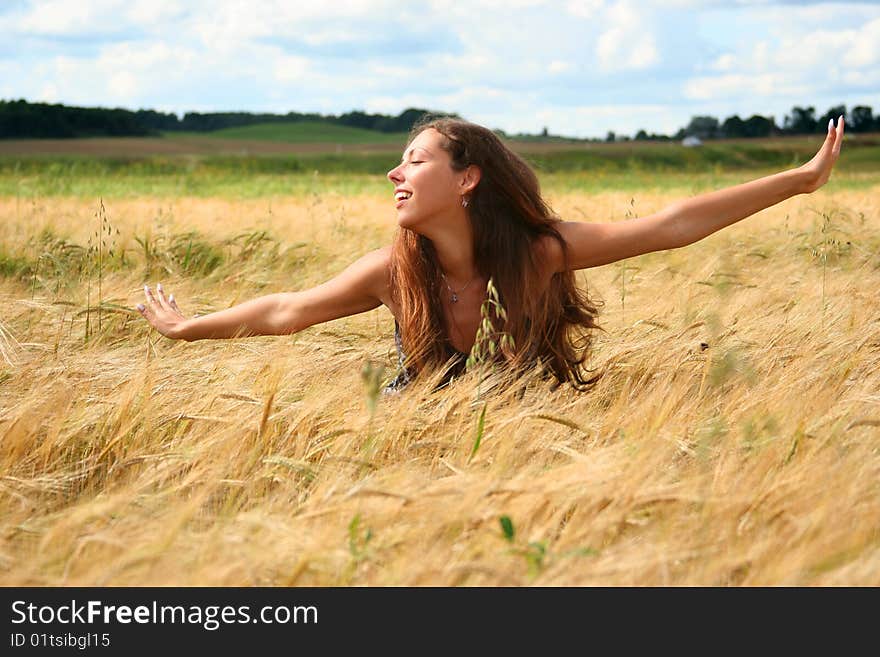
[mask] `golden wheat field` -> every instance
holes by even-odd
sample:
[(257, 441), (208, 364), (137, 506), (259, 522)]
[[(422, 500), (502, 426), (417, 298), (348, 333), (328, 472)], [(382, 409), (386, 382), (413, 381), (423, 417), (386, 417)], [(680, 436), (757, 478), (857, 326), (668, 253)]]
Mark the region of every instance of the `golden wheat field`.
[[(606, 374), (587, 394), (551, 386), (536, 376), (506, 387), (501, 373), (471, 374), (438, 393), (422, 380), (399, 396), (375, 396), (364, 366), (394, 374), (393, 318), (384, 308), (311, 328), (295, 336), (187, 343), (162, 339), (131, 308), (143, 298), (142, 285), (161, 281), (187, 314), (220, 309), (259, 294), (300, 289), (325, 281), (361, 254), (390, 242), (395, 226), (391, 195), (330, 193), (258, 199), (134, 198), (106, 200), (103, 216), (97, 199), (0, 199), (0, 241), (9, 259), (36, 263), (26, 274), (0, 277), (0, 585), (879, 585), (880, 571), (880, 186), (836, 190), (836, 175), (824, 190), (777, 205), (694, 245), (578, 273), (582, 285), (604, 303), (591, 364)], [(550, 193), (550, 204), (568, 220), (619, 220), (657, 210), (683, 195), (656, 190), (643, 193)]]

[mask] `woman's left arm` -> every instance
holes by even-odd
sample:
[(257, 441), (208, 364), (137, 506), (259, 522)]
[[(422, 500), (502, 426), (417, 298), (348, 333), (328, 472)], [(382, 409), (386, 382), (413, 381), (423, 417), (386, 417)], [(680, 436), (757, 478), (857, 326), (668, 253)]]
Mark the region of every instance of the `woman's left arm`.
[(839, 156), (844, 132), (844, 120), (841, 116), (836, 127), (829, 121), (828, 132), (822, 147), (812, 159), (802, 166), (721, 190), (707, 193), (676, 202), (656, 213), (645, 217), (609, 223), (560, 222), (557, 227), (567, 246), (568, 262), (563, 262), (562, 250), (553, 239), (546, 240), (555, 270), (581, 269), (603, 265), (650, 252), (677, 248), (691, 244), (721, 229), (797, 194), (814, 192), (828, 181), (832, 168)]
[(827, 137), (818, 153), (807, 163), (797, 168), (785, 171), (732, 187), (698, 196), (675, 203), (667, 209), (676, 247), (689, 245), (723, 228), (793, 196), (815, 191), (828, 181), (832, 168), (839, 156), (844, 130), (844, 121), (841, 115), (836, 129), (829, 120)]

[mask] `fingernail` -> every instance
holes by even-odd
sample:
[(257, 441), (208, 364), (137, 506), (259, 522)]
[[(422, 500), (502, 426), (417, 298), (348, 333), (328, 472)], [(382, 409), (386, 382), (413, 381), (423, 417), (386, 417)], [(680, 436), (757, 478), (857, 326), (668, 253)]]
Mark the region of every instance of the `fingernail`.
[(164, 291), (163, 290), (161, 283), (158, 283), (157, 286), (157, 290), (160, 292)]
[(832, 129), (833, 125), (833, 118), (831, 119), (829, 119), (828, 128), (829, 132)]
[(137, 309), (142, 312), (145, 310), (145, 306), (141, 304), (137, 304)]
[(173, 302), (174, 300), (173, 294), (170, 294), (169, 297), (169, 302)]
[(149, 286), (145, 284), (144, 287), (145, 294), (150, 292), (150, 290)]

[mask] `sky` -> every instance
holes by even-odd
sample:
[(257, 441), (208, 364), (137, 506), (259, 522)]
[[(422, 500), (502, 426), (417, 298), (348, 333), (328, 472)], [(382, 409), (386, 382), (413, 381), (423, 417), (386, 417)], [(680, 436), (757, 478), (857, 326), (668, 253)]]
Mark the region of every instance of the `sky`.
[(381, 0), (1, 0), (0, 5), (0, 98), (85, 106), (147, 108), (180, 114), (190, 111), (314, 112), (338, 114), (354, 110), (396, 115), (408, 107), (455, 112), (469, 120), (510, 133), (536, 133), (547, 127), (551, 134), (603, 138), (609, 130), (632, 136), (638, 129), (671, 135), (695, 116), (772, 115), (780, 125), (793, 106), (815, 106), (818, 115), (835, 105), (869, 105), (880, 114), (880, 2), (629, 0), (500, 0), (396, 2)]

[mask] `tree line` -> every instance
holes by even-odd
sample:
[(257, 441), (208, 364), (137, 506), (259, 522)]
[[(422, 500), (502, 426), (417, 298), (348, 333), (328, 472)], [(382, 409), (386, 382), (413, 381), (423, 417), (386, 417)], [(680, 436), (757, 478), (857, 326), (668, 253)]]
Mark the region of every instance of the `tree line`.
[(113, 136), (157, 136), (165, 132), (209, 132), (226, 128), (246, 126), (261, 123), (281, 123), (316, 121), (383, 132), (406, 132), (425, 115), (457, 116), (410, 107), (396, 116), (353, 111), (340, 115), (290, 112), (286, 114), (252, 113), (247, 112), (187, 113), (181, 118), (172, 113), (164, 113), (153, 110), (136, 110), (76, 107), (59, 104), (31, 103), (24, 100), (0, 101), (0, 138), (63, 138)]
[[(58, 104), (30, 103), (24, 100), (0, 101), (0, 138), (62, 138), (112, 136), (157, 136), (165, 132), (209, 132), (232, 127), (240, 127), (261, 123), (281, 123), (316, 121), (389, 133), (409, 131), (415, 123), (427, 114), (458, 117), (456, 114), (432, 112), (424, 109), (410, 108), (395, 116), (354, 111), (338, 115), (291, 112), (280, 114), (240, 112), (187, 113), (181, 118), (174, 114), (141, 109), (137, 110), (75, 107)], [(657, 134), (639, 130), (632, 140), (680, 140), (689, 135), (703, 139), (763, 137), (785, 135), (814, 134), (823, 132), (829, 119), (845, 115), (849, 132), (856, 133), (880, 131), (880, 114), (875, 116), (871, 107), (859, 105), (848, 111), (845, 105), (838, 105), (817, 116), (815, 107), (794, 106), (780, 127), (773, 116), (753, 115), (746, 119), (733, 115), (721, 121), (714, 116), (693, 116), (688, 125), (671, 135)], [(605, 141), (621, 141), (631, 139), (609, 131)], [(516, 135), (520, 137), (550, 137), (545, 127), (541, 135)], [(499, 135), (508, 136), (499, 129)]]
[[(643, 129), (634, 136), (634, 140), (665, 139), (680, 140), (690, 135), (703, 139), (769, 137), (784, 135), (802, 135), (822, 133), (826, 130), (829, 119), (836, 119), (843, 114), (845, 118), (847, 131), (853, 133), (880, 132), (880, 115), (874, 116), (872, 107), (860, 105), (853, 107), (848, 113), (846, 105), (838, 105), (830, 108), (822, 115), (817, 116), (815, 106), (804, 107), (796, 106), (784, 117), (782, 126), (777, 125), (773, 116), (754, 115), (744, 120), (738, 115), (727, 117), (722, 123), (718, 118), (711, 116), (694, 116), (687, 125), (672, 136), (649, 134)], [(618, 140), (614, 133), (609, 133), (606, 141), (614, 141)]]

